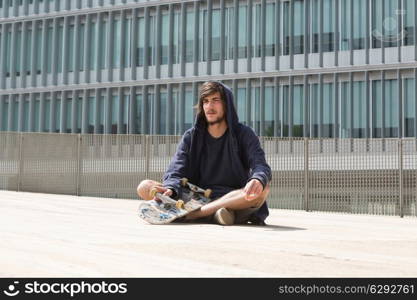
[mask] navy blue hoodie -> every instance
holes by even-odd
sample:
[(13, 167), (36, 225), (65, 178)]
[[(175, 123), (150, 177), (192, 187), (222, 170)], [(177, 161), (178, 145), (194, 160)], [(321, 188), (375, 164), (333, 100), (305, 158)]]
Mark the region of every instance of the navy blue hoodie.
[[(229, 149), (233, 151), (230, 156), (232, 157), (233, 172), (243, 188), (248, 181), (255, 178), (262, 182), (264, 188), (271, 179), (271, 170), (265, 159), (265, 154), (260, 145), (259, 139), (251, 128), (240, 123), (234, 106), (233, 93), (226, 85), (222, 84), (226, 98), (227, 114), (226, 119), (230, 133), (226, 142), (230, 145)], [(195, 183), (199, 182), (199, 172), (198, 168), (203, 151), (205, 133), (207, 129), (205, 124), (204, 115), (197, 115), (194, 127), (185, 132), (174, 156), (163, 178), (163, 186), (173, 189), (180, 196), (180, 180), (184, 177), (188, 178), (191, 183)], [(265, 220), (269, 213), (266, 201), (261, 208), (257, 211), (256, 215), (260, 220)]]

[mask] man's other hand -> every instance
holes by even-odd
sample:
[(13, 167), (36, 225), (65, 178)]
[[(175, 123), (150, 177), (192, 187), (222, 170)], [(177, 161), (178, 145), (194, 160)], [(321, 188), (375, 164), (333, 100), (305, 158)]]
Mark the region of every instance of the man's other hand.
[[(172, 190), (161, 186), (155, 186), (155, 187), (159, 193), (163, 193), (162, 194), (167, 196), (170, 197), (172, 196), (173, 192)], [(155, 196), (153, 199), (154, 200), (158, 200)]]
[(251, 179), (246, 185), (244, 189), (245, 195), (246, 193), (245, 199), (248, 201), (254, 200), (255, 199), (260, 196), (260, 195), (263, 191), (263, 187), (262, 183), (259, 180), (255, 179)]

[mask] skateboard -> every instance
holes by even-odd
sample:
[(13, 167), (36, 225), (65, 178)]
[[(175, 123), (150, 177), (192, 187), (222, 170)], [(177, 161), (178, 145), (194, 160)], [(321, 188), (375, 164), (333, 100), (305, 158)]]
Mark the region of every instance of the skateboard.
[(139, 208), (139, 217), (147, 222), (151, 224), (167, 224), (172, 222), (177, 219), (185, 216), (189, 213), (198, 209), (211, 201), (209, 197), (211, 193), (210, 189), (205, 190), (195, 185), (188, 182), (188, 179), (184, 178), (181, 181), (182, 196), (180, 200), (175, 200), (158, 192), (156, 188), (152, 189), (150, 192), (150, 197), (156, 197), (158, 201), (150, 200), (142, 203)]

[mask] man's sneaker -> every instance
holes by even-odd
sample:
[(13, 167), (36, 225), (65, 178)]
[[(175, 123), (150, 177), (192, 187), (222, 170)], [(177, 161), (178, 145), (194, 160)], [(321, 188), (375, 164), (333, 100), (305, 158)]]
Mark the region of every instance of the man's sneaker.
[(234, 212), (225, 208), (219, 208), (214, 215), (214, 218), (215, 222), (221, 225), (233, 225), (234, 223), (235, 217)]

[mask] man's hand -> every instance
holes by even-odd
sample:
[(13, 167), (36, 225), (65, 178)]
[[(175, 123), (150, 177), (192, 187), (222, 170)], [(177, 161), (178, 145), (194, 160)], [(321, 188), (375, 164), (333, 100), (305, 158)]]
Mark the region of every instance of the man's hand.
[[(159, 193), (163, 193), (162, 194), (167, 196), (170, 197), (172, 196), (173, 192), (172, 190), (161, 186), (156, 186), (153, 188), (156, 188)], [(154, 200), (158, 200), (155, 196), (153, 199)]]
[(255, 199), (260, 196), (260, 195), (263, 191), (263, 187), (262, 183), (259, 180), (255, 179), (251, 179), (246, 185), (244, 189), (245, 195), (246, 193), (245, 199), (248, 201), (254, 200)]

